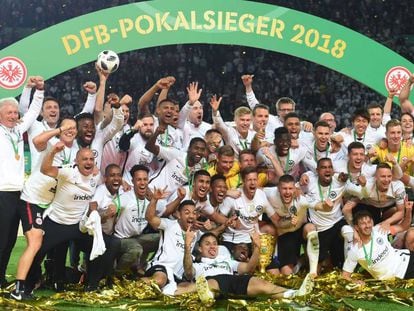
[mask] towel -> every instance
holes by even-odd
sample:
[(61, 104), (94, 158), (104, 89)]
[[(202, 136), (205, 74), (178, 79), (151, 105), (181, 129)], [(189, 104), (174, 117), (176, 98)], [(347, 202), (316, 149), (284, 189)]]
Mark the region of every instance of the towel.
[(90, 261), (105, 253), (106, 249), (105, 243), (103, 237), (101, 223), (101, 219), (99, 213), (95, 210), (90, 213), (88, 218), (85, 214), (79, 224), (80, 231), (84, 233), (88, 232), (88, 234), (93, 236), (93, 245), (92, 249), (90, 253)]

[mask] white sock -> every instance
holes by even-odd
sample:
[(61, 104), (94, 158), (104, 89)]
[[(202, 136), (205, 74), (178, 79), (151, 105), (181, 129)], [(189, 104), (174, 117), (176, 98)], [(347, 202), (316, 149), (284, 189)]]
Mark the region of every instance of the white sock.
[(318, 234), (316, 231), (312, 231), (307, 234), (307, 255), (308, 257), (310, 270), (309, 273), (313, 274), (317, 274), (317, 268), (319, 256), (319, 243)]
[(284, 292), (283, 293), (283, 298), (291, 298), (295, 297), (297, 290), (289, 289)]

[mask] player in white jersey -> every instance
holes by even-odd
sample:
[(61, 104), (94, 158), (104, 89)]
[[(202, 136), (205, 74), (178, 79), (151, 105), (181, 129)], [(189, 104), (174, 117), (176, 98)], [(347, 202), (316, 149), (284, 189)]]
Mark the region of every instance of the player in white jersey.
[(368, 179), (374, 177), (376, 169), (376, 165), (365, 162), (366, 157), (365, 152), (365, 147), (362, 143), (358, 142), (351, 142), (348, 146), (348, 160), (335, 161), (333, 164), (334, 171), (337, 173), (346, 173), (350, 182), (356, 184), (359, 176), (364, 176)]
[[(303, 284), (299, 290), (291, 290), (275, 285), (268, 281), (259, 278), (252, 275), (259, 261), (260, 239), (259, 234), (255, 232), (251, 234), (253, 249), (252, 255), (247, 262), (240, 262), (219, 254), (218, 238), (213, 233), (206, 233), (200, 238), (199, 245), (199, 251), (201, 254), (201, 259), (197, 262), (193, 262), (191, 254), (191, 246), (195, 237), (194, 233), (188, 230), (186, 234), (185, 245), (185, 253), (183, 262), (185, 273), (187, 279), (196, 279), (196, 284), (193, 283), (187, 286), (179, 288), (176, 294), (180, 294), (197, 291), (201, 302), (207, 304), (211, 304), (214, 300), (214, 295), (213, 291), (218, 295), (242, 295), (246, 296), (268, 295), (274, 298), (292, 298), (309, 294), (313, 287), (313, 280), (307, 275)], [(239, 275), (233, 275), (236, 271)]]
[[(150, 202), (147, 196), (148, 192), (149, 170), (146, 166), (139, 164), (132, 167), (130, 173), (132, 177), (133, 191), (124, 192), (120, 197), (120, 208), (118, 216), (115, 223), (114, 233), (115, 237), (119, 239), (119, 248), (117, 251), (116, 274), (122, 274), (128, 272), (132, 267), (137, 270), (145, 268), (148, 254), (157, 250), (159, 238), (159, 233), (153, 230), (148, 225), (145, 215)], [(156, 208), (156, 215), (160, 216), (164, 213), (165, 205), (158, 201)]]
[(390, 119), (391, 121), (390, 111), (391, 113), (392, 103), (393, 99), (396, 93), (394, 90), (389, 90), (387, 98), (383, 108), (379, 103), (372, 103), (368, 105), (367, 110), (370, 117), (370, 121), (365, 133), (365, 138), (367, 145), (367, 149), (371, 148), (368, 146), (373, 146), (378, 143), (381, 139), (385, 138), (385, 134), (386, 130), (385, 126)]
[[(79, 231), (79, 223), (86, 211), (88, 211), (89, 203), (95, 191), (99, 179), (99, 175), (94, 175), (95, 166), (94, 157), (92, 150), (85, 148), (79, 150), (76, 156), (76, 160), (77, 166), (59, 168), (53, 165), (53, 159), (56, 153), (60, 152), (64, 147), (63, 143), (58, 142), (44, 158), (42, 163), (41, 172), (58, 180), (56, 194), (50, 206), (44, 214), (43, 228), (44, 232), (43, 242), (41, 247), (34, 259), (26, 280), (24, 294), (29, 297), (39, 277), (39, 266), (46, 253), (53, 248), (66, 243), (72, 240), (77, 240), (84, 251), (90, 252), (92, 245), (92, 237)], [(104, 274), (107, 268), (106, 253), (92, 261), (88, 261), (88, 271), (87, 290), (93, 290), (97, 289), (99, 281)], [(63, 282), (65, 273), (66, 251), (66, 246), (56, 253), (54, 260), (56, 272), (56, 282)], [(17, 294), (21, 294), (20, 290)]]
[[(159, 245), (158, 249), (153, 259), (148, 264), (144, 280), (154, 280), (159, 287), (162, 288), (165, 294), (173, 295), (177, 289), (176, 280), (181, 280), (184, 272), (183, 262), (185, 246), (185, 238), (186, 232), (196, 220), (198, 216), (195, 207), (194, 202), (190, 200), (183, 201), (178, 208), (178, 220), (172, 220), (165, 218), (159, 218), (156, 214), (156, 207), (157, 201), (166, 195), (161, 189), (155, 189), (150, 203), (146, 211), (146, 218), (149, 224), (156, 230), (161, 229)], [(191, 252), (194, 247), (196, 241), (192, 241)]]
[[(282, 169), (284, 174), (292, 175), (295, 179), (299, 179), (300, 169), (299, 164), (302, 162), (307, 166), (311, 167), (316, 165), (312, 159), (308, 160), (306, 157), (306, 149), (302, 147), (295, 148), (291, 148), (291, 135), (285, 127), (280, 127), (275, 130), (275, 136), (274, 145), (269, 148), (271, 154), (279, 163)], [(264, 154), (263, 149), (260, 149), (256, 156), (258, 166), (266, 167), (267, 169), (274, 170), (273, 165), (270, 159)]]
[(186, 104), (181, 109), (179, 114), (178, 127), (183, 130), (183, 148), (187, 150), (190, 140), (195, 137), (199, 137), (204, 138), (207, 131), (211, 128), (211, 124), (203, 121), (203, 106), (199, 99), (202, 91), (200, 88), (198, 91), (198, 82), (192, 82), (187, 88), (188, 96), (189, 98)]
[(122, 128), (124, 119), (122, 110), (119, 102), (114, 102), (112, 106), (113, 112), (111, 122), (106, 127), (102, 128), (102, 122), (95, 126), (93, 114), (87, 113), (82, 113), (76, 116), (78, 135), (76, 142), (79, 148), (92, 148), (96, 160), (96, 164), (99, 170), (101, 164), (104, 145)]
[(315, 206), (307, 197), (303, 196), (295, 197), (296, 188), (294, 178), (290, 175), (284, 175), (280, 177), (277, 188), (271, 187), (263, 189), (270, 203), (275, 208), (277, 222), (276, 225), (278, 236), (277, 244), (278, 252), (278, 259), (280, 263), (281, 273), (287, 275), (292, 274), (294, 267), (297, 263), (300, 255), (301, 246), (307, 241), (307, 255), (309, 260), (310, 274), (317, 275), (317, 269), (319, 250), (319, 243), (318, 236), (315, 225), (307, 222), (307, 212), (308, 208), (322, 208), (319, 206)]
[(284, 118), (284, 127), (287, 128), (292, 138), (292, 147), (296, 148), (301, 145), (305, 145), (310, 144), (313, 140), (313, 136), (312, 132), (313, 126), (311, 123), (308, 123), (310, 128), (306, 131), (302, 130), (301, 122), (298, 114), (294, 112), (289, 112)]
[(252, 113), (250, 109), (246, 107), (239, 107), (234, 111), (234, 115), (235, 127), (227, 126), (220, 115), (219, 108), (222, 98), (221, 96), (217, 101), (216, 95), (211, 98), (210, 104), (212, 108), (213, 122), (215, 126), (223, 135), (224, 140), (233, 148), (235, 152), (237, 158), (239, 151), (246, 149), (250, 149), (252, 140), (256, 133), (252, 130), (250, 128), (252, 117)]
[(195, 171), (201, 169), (204, 161), (206, 147), (206, 143), (202, 138), (196, 137), (192, 139), (187, 152), (175, 149), (156, 145), (156, 141), (159, 136), (165, 132), (165, 128), (159, 126), (148, 140), (145, 146), (146, 149), (155, 155), (165, 160), (165, 162), (162, 167), (156, 175), (154, 175), (150, 181), (150, 188), (156, 187), (155, 188), (163, 189), (167, 186), (166, 191), (172, 192), (184, 184), (191, 182), (191, 178)]
[[(42, 219), (43, 212), (49, 205), (52, 201), (55, 195), (57, 180), (41, 173), (39, 167), (31, 172), (31, 174), (25, 183), (22, 191), (21, 198), (26, 203), (24, 207), (22, 205), (21, 218), (23, 231), (27, 241), (27, 245), (20, 258), (17, 266), (16, 279), (16, 287), (17, 291), (22, 287), (35, 255), (41, 247), (44, 232), (42, 228), (43, 218)], [(50, 141), (52, 137), (59, 136), (59, 140), (64, 143), (65, 148), (70, 147), (76, 136), (76, 122), (72, 119), (64, 119), (59, 128), (46, 131), (42, 133), (34, 138), (34, 146), (39, 150), (41, 150), (39, 159), (43, 161), (43, 158), (50, 150), (52, 146)], [(53, 161), (53, 165), (60, 166), (64, 164), (56, 154)], [(10, 298), (15, 298), (12, 294)]]
[(314, 166), (307, 168), (311, 170), (316, 170), (316, 162), (321, 158), (331, 158), (334, 164), (335, 163), (340, 160), (346, 160), (347, 156), (346, 152), (336, 144), (332, 144), (330, 141), (330, 128), (328, 123), (323, 121), (317, 121), (314, 126), (314, 140), (312, 144), (306, 144), (304, 146), (307, 150), (307, 157), (308, 161), (314, 161)]
[(27, 131), (36, 119), (40, 112), (44, 94), (44, 83), (43, 78), (38, 77), (36, 81), (36, 90), (30, 107), (28, 111), (22, 118), (22, 122), (18, 122), (19, 117), (18, 108), (18, 102), (13, 98), (6, 98), (0, 99), (0, 144), (2, 151), (0, 154), (0, 175), (2, 176), (0, 180), (0, 210), (2, 217), (0, 217), (0, 286), (4, 286), (6, 282), (5, 274), (9, 259), (16, 240), (19, 222), (19, 215), (20, 207), (24, 204), (20, 197), (24, 181), (24, 150), (23, 133)]
[[(188, 186), (183, 187), (182, 191), (185, 191), (185, 196), (180, 200), (191, 200), (195, 203), (196, 209), (199, 214), (197, 221), (193, 225), (194, 228), (202, 230), (209, 230), (211, 226), (210, 221), (220, 224), (224, 224), (228, 222), (228, 219), (213, 208), (208, 199), (208, 193), (210, 189), (210, 182), (211, 178), (209, 173), (205, 170), (197, 170), (194, 174)], [(167, 216), (175, 211), (180, 202), (174, 205), (170, 205), (166, 211), (165, 210), (164, 216)], [(179, 195), (176, 193), (169, 198), (169, 202), (175, 199)]]
[(348, 147), (350, 143), (355, 141), (360, 142), (365, 145), (367, 152), (373, 145), (366, 140), (366, 132), (370, 119), (368, 112), (362, 109), (358, 110), (353, 114), (352, 121), (353, 128), (351, 130), (347, 129), (343, 130), (337, 134), (343, 137), (343, 143), (344, 147)]
[(120, 146), (120, 140), (123, 135), (131, 131), (132, 127), (128, 123), (130, 116), (130, 111), (129, 106), (132, 101), (132, 99), (129, 95), (125, 95), (120, 101), (121, 107), (123, 114), (123, 125), (121, 129), (113, 136), (111, 140), (107, 141), (103, 148), (101, 170), (102, 175), (106, 167), (110, 164), (116, 164), (122, 168), (126, 165), (126, 162), (129, 156), (128, 150), (123, 150)]
[(122, 151), (127, 152), (127, 157), (123, 171), (123, 179), (130, 184), (132, 184), (132, 177), (130, 174), (130, 169), (137, 164), (146, 165), (150, 170), (150, 176), (158, 169), (157, 165), (158, 161), (154, 158), (154, 154), (145, 149), (145, 145), (149, 138), (153, 135), (154, 129), (154, 118), (151, 114), (147, 114), (140, 117), (130, 131), (123, 134), (119, 142), (119, 146)]
[[(411, 220), (411, 215), (413, 202), (407, 202), (404, 204), (409, 215), (409, 219), (400, 224), (394, 225), (387, 230), (382, 229), (379, 225), (374, 226), (373, 218), (368, 211), (360, 211), (356, 213), (353, 220), (354, 228), (358, 233), (360, 237), (362, 245), (356, 244), (350, 250), (343, 266), (342, 276), (347, 280), (354, 281), (351, 276), (358, 263), (376, 279), (383, 280), (396, 278), (403, 279), (414, 279), (414, 252), (411, 252), (407, 249), (396, 249), (392, 247), (388, 239), (388, 235), (397, 233), (407, 229)], [(363, 283), (361, 280), (356, 282)]]
[(359, 185), (349, 185), (348, 189), (353, 191), (353, 192), (361, 201), (344, 207), (343, 213), (349, 224), (352, 220), (352, 214), (362, 209), (369, 210), (376, 225), (381, 222), (385, 226), (389, 226), (397, 223), (402, 220), (405, 214), (404, 209), (404, 199), (406, 195), (404, 184), (401, 181), (393, 180), (390, 166), (386, 163), (379, 163), (376, 168), (375, 177), (367, 180), (364, 178), (360, 179)]
[(309, 208), (309, 219), (316, 227), (318, 234), (320, 247), (319, 256), (319, 262), (326, 260), (330, 254), (332, 265), (338, 267), (342, 266), (344, 256), (342, 243), (337, 242), (342, 241), (341, 234), (341, 229), (347, 222), (343, 219), (342, 208), (342, 197), (345, 192), (346, 178), (346, 174), (334, 174), (332, 164), (332, 160), (328, 158), (321, 158), (317, 164), (317, 174), (308, 172), (302, 176), (301, 180), (302, 190), (309, 199), (316, 207), (317, 203), (323, 207), (319, 209)]
[(250, 247), (250, 238), (249, 234), (255, 230), (259, 231), (259, 220), (264, 212), (269, 217), (274, 224), (276, 224), (276, 216), (273, 208), (268, 201), (265, 194), (261, 189), (257, 189), (257, 181), (258, 183), (257, 171), (255, 167), (247, 167), (241, 171), (243, 183), (241, 190), (241, 195), (239, 198), (235, 199), (227, 197), (220, 208), (220, 212), (229, 218), (236, 215), (238, 223), (236, 227), (227, 227), (222, 236), (224, 245), (231, 251), (236, 244), (248, 243)]

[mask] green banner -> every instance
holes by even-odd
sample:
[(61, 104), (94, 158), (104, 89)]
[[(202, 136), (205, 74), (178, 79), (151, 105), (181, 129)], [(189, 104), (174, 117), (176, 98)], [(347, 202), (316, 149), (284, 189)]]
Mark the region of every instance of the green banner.
[[(23, 86), (22, 81), (29, 75), (41, 75), (47, 79), (73, 68), (96, 59), (99, 52), (106, 49), (114, 50), (118, 53), (161, 45), (193, 43), (228, 44), (247, 46), (288, 54), (314, 62), (342, 73), (366, 85), (379, 93), (386, 95), (385, 78), (390, 86), (400, 87), (406, 80), (406, 73), (414, 70), (414, 64), (382, 45), (348, 28), (314, 16), (282, 7), (260, 3), (236, 0), (211, 0), (207, 1), (191, 0), (156, 0), (137, 3), (106, 9), (85, 15), (60, 23), (30, 36), (0, 51), (0, 97), (19, 95)], [(397, 66), (393, 72), (389, 70)]]

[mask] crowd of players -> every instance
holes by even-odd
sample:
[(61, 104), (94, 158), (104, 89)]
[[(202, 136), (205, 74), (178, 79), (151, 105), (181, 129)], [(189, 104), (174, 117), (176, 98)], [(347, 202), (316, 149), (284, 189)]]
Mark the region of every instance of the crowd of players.
[[(105, 94), (108, 76), (98, 68), (99, 84), (89, 81), (82, 86), (88, 96), (82, 111), (73, 118), (60, 118), (59, 100), (44, 96), (44, 80), (40, 77), (30, 77), (18, 103), (14, 98), (0, 99), (1, 160), (0, 203), (0, 279), (2, 286), (7, 285), (6, 270), (21, 221), (27, 245), (18, 262), (15, 288), (9, 296), (15, 300), (29, 299), (41, 280), (41, 264), (46, 255), (53, 272), (53, 287), (60, 292), (67, 282), (65, 265), (68, 246), (73, 268), (77, 271), (82, 252), (86, 264), (84, 284), (87, 291), (98, 290), (101, 279), (107, 278), (109, 287), (112, 277), (139, 277), (171, 296), (197, 290), (202, 301), (213, 300), (213, 291), (225, 294), (255, 295), (262, 294), (290, 298), (310, 293), (315, 276), (336, 267), (343, 269), (343, 276), (348, 279), (358, 263), (376, 278), (414, 278), (414, 232), (410, 230), (414, 179), (413, 108), (408, 98), (414, 79), (413, 74), (399, 95), (402, 113), (400, 120), (389, 118), (395, 91), (391, 89), (383, 105), (375, 104), (353, 112), (351, 128), (336, 132), (335, 116), (329, 112), (322, 113), (314, 124), (298, 117), (295, 101), (287, 96), (274, 101), (277, 115), (270, 114), (268, 106), (259, 103), (254, 90), (254, 75), (244, 74), (239, 82), (244, 89), (248, 106), (241, 106), (234, 111), (234, 121), (224, 121), (219, 113), (226, 104), (223, 97), (211, 96), (212, 124), (205, 122), (200, 98), (203, 91), (195, 81), (186, 87), (187, 101), (182, 107), (167, 95), (176, 85), (176, 78), (169, 76), (158, 79), (137, 101), (138, 119), (132, 126), (129, 122), (133, 99), (127, 95), (120, 98), (114, 93)], [(273, 260), (266, 268), (269, 273), (289, 275), (303, 269), (309, 272), (299, 290), (282, 288), (252, 276), (259, 263), (260, 234), (274, 235), (277, 239)], [(30, 142), (32, 174), (24, 181), (23, 135), (26, 131)], [(388, 235), (399, 235), (394, 245), (389, 244)], [(156, 100), (155, 110), (151, 111), (151, 100)], [(302, 244), (306, 254), (301, 256)]]

